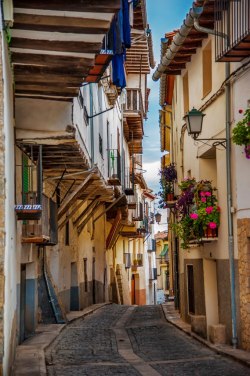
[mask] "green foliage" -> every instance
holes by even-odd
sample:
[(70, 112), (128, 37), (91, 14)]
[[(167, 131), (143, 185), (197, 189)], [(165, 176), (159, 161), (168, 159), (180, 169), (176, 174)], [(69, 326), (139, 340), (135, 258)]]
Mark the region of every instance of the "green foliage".
[(245, 146), (250, 144), (250, 109), (247, 109), (244, 114), (244, 116), (242, 120), (237, 123), (232, 132), (232, 141), (237, 145), (245, 145)]

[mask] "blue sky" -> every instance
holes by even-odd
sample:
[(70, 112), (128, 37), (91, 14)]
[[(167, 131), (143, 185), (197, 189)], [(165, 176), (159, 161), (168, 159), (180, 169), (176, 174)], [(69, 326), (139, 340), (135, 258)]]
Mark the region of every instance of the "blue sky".
[[(162, 154), (160, 151), (159, 115), (159, 82), (153, 82), (151, 77), (154, 69), (149, 77), (148, 75), (148, 85), (151, 90), (149, 101), (149, 108), (148, 119), (145, 124), (144, 131), (145, 134), (143, 144), (143, 155), (144, 167), (147, 171), (145, 177), (149, 188), (153, 189), (156, 194), (159, 190), (159, 178), (158, 171), (160, 167), (160, 159)], [(187, 12), (188, 12), (192, 5), (192, 0), (147, 0), (147, 12), (148, 22), (152, 31), (154, 52), (154, 57), (157, 65), (160, 61), (160, 40), (164, 37), (165, 33), (179, 28), (182, 24)]]

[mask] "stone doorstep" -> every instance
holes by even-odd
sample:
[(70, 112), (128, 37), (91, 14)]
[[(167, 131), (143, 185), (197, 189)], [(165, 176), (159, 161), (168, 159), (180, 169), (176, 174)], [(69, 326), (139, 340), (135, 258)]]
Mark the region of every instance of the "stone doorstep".
[[(220, 344), (214, 344), (196, 334), (191, 331), (191, 325), (186, 323), (181, 319), (178, 311), (174, 310), (173, 303), (168, 308), (169, 303), (165, 304), (161, 304), (164, 315), (167, 321), (172, 324), (177, 328), (183, 331), (188, 335), (194, 338), (198, 341), (206, 346), (218, 354), (233, 358), (235, 360), (249, 367), (250, 367), (250, 352), (245, 351), (240, 349), (235, 349), (228, 345)], [(176, 318), (174, 320), (173, 317), (175, 314)]]
[[(45, 360), (45, 351), (48, 346), (55, 340), (61, 331), (65, 328), (67, 324), (42, 324), (37, 326), (38, 327), (34, 336), (24, 341), (21, 345), (17, 346), (16, 353), (15, 362), (13, 366), (13, 376), (46, 376), (47, 374)], [(103, 306), (111, 304), (110, 302), (104, 303), (96, 304), (86, 308), (81, 311), (73, 311), (66, 315), (69, 323), (80, 318), (91, 314), (98, 309), (102, 308)]]

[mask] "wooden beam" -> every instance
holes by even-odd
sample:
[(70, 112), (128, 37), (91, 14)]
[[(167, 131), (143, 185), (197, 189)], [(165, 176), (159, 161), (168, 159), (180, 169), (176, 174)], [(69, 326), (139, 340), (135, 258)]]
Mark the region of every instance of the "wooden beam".
[(40, 90), (15, 90), (15, 93), (19, 94), (23, 94), (34, 95), (34, 96), (39, 95), (43, 95), (49, 97), (53, 96), (54, 97), (62, 97), (73, 98), (79, 95), (77, 91), (67, 91), (65, 90), (60, 92), (54, 91), (46, 91), (42, 93), (41, 92)]
[(37, 50), (54, 51), (63, 51), (83, 53), (98, 53), (102, 47), (102, 43), (94, 42), (70, 41), (53, 41), (23, 38), (13, 37), (11, 40), (10, 47), (16, 48)]
[(73, 84), (77, 84), (81, 85), (84, 80), (83, 76), (73, 76), (58, 73), (56, 74), (51, 73), (51, 74), (26, 74), (24, 71), (23, 73), (19, 72), (16, 73), (14, 67), (14, 75), (15, 83), (26, 84), (37, 84), (41, 85), (56, 86), (57, 83), (60, 87), (63, 83), (64, 85)]
[(68, 196), (63, 205), (62, 204), (58, 210), (58, 221), (62, 216), (62, 215), (66, 213), (66, 212), (73, 204), (77, 199), (83, 189), (87, 187), (91, 182), (93, 178), (93, 174), (95, 171), (95, 169), (92, 169), (87, 177), (84, 180), (77, 188), (73, 193)]
[(90, 210), (92, 210), (96, 204), (96, 200), (98, 200), (100, 196), (96, 196), (91, 202), (83, 211), (73, 222), (73, 226), (78, 226), (81, 220), (88, 214)]
[(93, 222), (95, 223), (98, 219), (102, 217), (102, 215), (103, 215), (108, 211), (122, 199), (127, 196), (124, 195), (126, 194), (122, 194), (122, 195), (113, 201), (100, 215), (95, 218)]
[(13, 52), (13, 50), (11, 54), (12, 62), (15, 64), (42, 65), (48, 65), (51, 67), (56, 67), (60, 70), (60, 66), (69, 66), (73, 69), (81, 69), (87, 72), (86, 65), (88, 68), (94, 66), (94, 59), (90, 58), (86, 58), (70, 56), (64, 56), (53, 54), (54, 55), (28, 53), (18, 52)]
[(59, 68), (57, 67), (39, 66), (19, 65), (14, 65), (14, 74), (18, 74), (19, 73), (29, 75), (36, 74), (41, 75), (52, 74), (57, 75), (62, 75), (62, 74), (71, 76), (75, 76), (80, 77), (78, 76), (84, 77), (87, 73), (89, 69), (89, 67), (83, 67), (76, 70), (72, 69), (71, 66), (64, 66)]
[(93, 209), (84, 220), (78, 227), (77, 230), (79, 236), (80, 234), (83, 230), (86, 225), (90, 219), (96, 212), (96, 211), (100, 209), (99, 208), (100, 202), (97, 201)]
[(50, 10), (68, 11), (81, 12), (93, 12), (110, 13), (114, 13), (120, 9), (120, 0), (73, 0), (69, 1), (59, 0), (45, 0), (41, 1), (37, 0), (13, 0), (14, 7), (19, 8)]
[(15, 91), (20, 93), (21, 92), (27, 92), (32, 93), (41, 91), (40, 92), (41, 94), (46, 92), (55, 93), (60, 93), (75, 94), (73, 95), (78, 94), (79, 90), (79, 84), (77, 84), (61, 85), (52, 86), (38, 85), (24, 84), (16, 83), (15, 87)]
[(32, 14), (33, 15), (22, 13), (14, 13), (14, 29), (20, 29), (42, 31), (69, 33), (94, 34), (105, 34), (108, 30), (110, 26), (110, 22), (106, 20), (86, 18), (81, 17), (59, 16), (40, 15)]

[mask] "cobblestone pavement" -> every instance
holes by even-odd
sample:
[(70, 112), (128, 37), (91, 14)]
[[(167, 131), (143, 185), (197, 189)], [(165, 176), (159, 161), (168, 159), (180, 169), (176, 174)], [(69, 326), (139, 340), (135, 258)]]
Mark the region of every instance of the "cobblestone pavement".
[(149, 376), (165, 375), (172, 376), (215, 376), (219, 375), (228, 376), (245, 376), (250, 375), (250, 369), (230, 359), (218, 355), (195, 340), (165, 321), (161, 306), (147, 306), (133, 307), (114, 305), (108, 305), (97, 311), (90, 316), (75, 321), (68, 325), (46, 351), (46, 357), (47, 371), (49, 376), (134, 376), (140, 375)]

